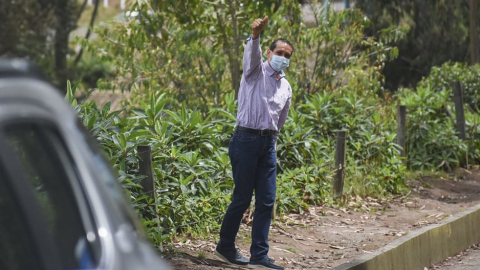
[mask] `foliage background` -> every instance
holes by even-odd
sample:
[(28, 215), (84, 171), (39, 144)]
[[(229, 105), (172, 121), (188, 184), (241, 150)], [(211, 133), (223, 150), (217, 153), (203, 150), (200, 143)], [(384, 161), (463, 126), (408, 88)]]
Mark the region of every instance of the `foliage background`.
[(417, 84), (423, 77), (428, 76), (432, 67), (441, 65), (447, 61), (460, 62), (468, 62), (470, 55), (469, 44), (470, 40), (469, 29), (469, 14), (470, 8), (469, 1), (406, 0), (394, 0), (390, 1), (374, 0), (356, 0), (355, 7), (361, 9), (373, 22), (365, 32), (369, 35), (376, 36), (381, 30), (392, 25), (406, 25), (411, 29), (406, 38), (395, 43), (400, 52), (398, 58), (386, 64), (383, 74), (386, 78), (386, 87), (393, 92), (402, 87), (415, 88)]
[[(280, 219), (283, 213), (307, 211), (309, 205), (343, 203), (352, 196), (377, 197), (400, 193), (405, 190), (405, 171), (410, 170), (451, 170), (467, 159), (473, 164), (480, 160), (480, 146), (477, 141), (480, 123), (478, 115), (478, 67), (452, 62), (433, 67), (447, 61), (464, 61), (466, 37), (465, 5), (455, 6), (454, 1), (425, 1), (418, 10), (419, 1), (391, 1), (387, 8), (372, 0), (368, 9), (362, 8), (362, 0), (357, 0), (356, 5), (361, 8), (335, 12), (314, 2), (303, 6), (313, 13), (314, 25), (307, 25), (298, 1), (291, 0), (203, 1), (198, 0), (162, 1), (135, 0), (130, 3), (129, 9), (140, 13), (132, 19), (111, 21), (95, 28), (96, 39), (72, 39), (67, 53), (63, 49), (65, 34), (75, 23), (69, 24), (55, 42), (41, 42), (48, 39), (48, 30), (62, 25), (59, 10), (68, 7), (70, 15), (81, 13), (83, 3), (52, 1), (44, 21), (38, 21), (38, 29), (32, 27), (31, 17), (46, 1), (23, 1), (27, 8), (17, 19), (12, 17), (11, 9), (0, 8), (0, 19), (22, 21), (14, 43), (1, 43), (1, 55), (27, 56), (34, 60), (60, 84), (68, 77), (77, 83), (67, 87), (67, 99), (74, 106), (85, 125), (100, 142), (155, 243), (159, 246), (177, 237), (204, 234), (217, 230), (230, 199), (232, 181), (227, 146), (235, 125), (236, 105), (235, 98), (241, 76), (241, 61), (244, 40), (250, 33), (249, 25), (254, 18), (269, 16), (268, 28), (261, 36), (261, 45), (264, 50), (279, 36), (288, 37), (296, 46), (287, 77), (294, 90), (292, 109), (278, 142), (278, 183), (276, 213)], [(336, 171), (334, 161), (336, 134), (339, 130), (347, 131), (347, 159), (343, 201), (333, 201), (331, 193), (332, 179)], [(142, 194), (137, 145), (151, 145), (158, 202)], [(458, 141), (454, 127), (451, 84), (455, 81), (462, 81), (465, 93), (468, 141)], [(396, 143), (396, 114), (399, 103), (408, 107), (407, 157), (400, 157), (399, 147)], [(111, 102), (99, 107), (87, 98), (94, 91), (130, 91), (131, 98), (122, 102), (123, 108), (111, 108)], [(83, 55), (77, 63), (72, 48), (83, 47)], [(406, 86), (395, 93), (387, 91), (400, 85)], [(51, 59), (66, 59), (58, 63)], [(23, 32), (21, 26), (32, 30)]]
[[(216, 3), (191, 1), (153, 3), (138, 1), (131, 8), (144, 12), (137, 19), (126, 22), (113, 22), (95, 30), (103, 38), (98, 42), (77, 41), (101, 63), (110, 63), (115, 70), (116, 78), (99, 82), (100, 89), (118, 89), (132, 92), (132, 98), (125, 102), (126, 107), (119, 112), (108, 113), (109, 108), (96, 108), (93, 103), (86, 102), (76, 107), (87, 125), (96, 134), (119, 173), (120, 179), (129, 192), (134, 204), (142, 215), (154, 209), (154, 204), (140, 193), (136, 145), (151, 144), (157, 184), (158, 220), (145, 220), (153, 239), (159, 244), (181, 233), (185, 235), (209, 232), (217, 229), (229, 201), (232, 187), (231, 170), (227, 152), (227, 146), (235, 124), (236, 105), (235, 98), (240, 72), (243, 41), (249, 34), (249, 21), (264, 14), (269, 14), (268, 29), (262, 35), (262, 48), (266, 48), (278, 36), (288, 36), (295, 45), (295, 54), (287, 74), (294, 91), (292, 110), (278, 142), (278, 190), (276, 212), (279, 216), (290, 211), (303, 212), (312, 204), (332, 203), (331, 184), (335, 169), (334, 165), (335, 137), (338, 130), (348, 130), (348, 156), (346, 173), (345, 196), (384, 196), (404, 189), (403, 174), (406, 168), (399, 156), (399, 149), (395, 142), (395, 104), (392, 99), (384, 99), (383, 79), (381, 72), (385, 62), (398, 56), (398, 49), (387, 44), (405, 36), (407, 28), (392, 27), (384, 30), (379, 38), (366, 37), (364, 31), (370, 22), (359, 10), (348, 10), (339, 13), (331, 12), (328, 7), (310, 6), (316, 20), (316, 26), (306, 26), (301, 15), (300, 5), (295, 1), (270, 2), (267, 6), (254, 1)], [(197, 4), (197, 9), (182, 10), (183, 5)]]

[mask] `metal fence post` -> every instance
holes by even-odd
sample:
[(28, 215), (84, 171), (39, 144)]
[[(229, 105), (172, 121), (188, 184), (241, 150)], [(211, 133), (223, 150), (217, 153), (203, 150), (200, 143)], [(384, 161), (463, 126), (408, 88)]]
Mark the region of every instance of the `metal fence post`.
[(334, 180), (334, 195), (336, 199), (342, 197), (344, 183), (345, 171), (346, 148), (346, 131), (338, 131), (337, 134), (336, 143), (335, 166), (335, 171), (336, 169)]
[[(455, 82), (453, 87), (454, 93), (454, 99), (456, 115), (456, 129), (458, 132), (458, 136), (460, 140), (465, 141), (466, 139), (466, 128), (464, 111), (462, 87), (460, 82)], [(460, 165), (463, 167), (468, 167), (468, 148), (467, 150), (465, 160), (462, 160)]]
[(459, 135), (458, 135), (461, 140), (465, 140), (466, 138), (465, 118), (464, 116), (463, 97), (461, 83), (459, 82), (455, 82), (454, 85), (454, 99), (456, 114), (456, 128), (459, 133)]
[[(406, 115), (407, 111), (406, 110), (406, 106), (400, 105), (398, 106), (397, 121), (397, 144), (401, 147), (400, 154), (401, 157), (406, 157), (406, 153), (405, 149), (406, 145)], [(406, 160), (404, 158), (404, 164)]]
[(157, 208), (157, 201), (156, 197), (154, 176), (152, 163), (151, 152), (151, 147), (148, 145), (138, 145), (137, 148), (138, 155), (140, 159), (139, 164), (139, 171), (140, 175), (146, 176), (142, 181), (143, 193), (149, 196), (149, 198), (153, 200), (155, 215), (152, 216), (148, 211), (146, 215), (150, 219), (156, 218)]

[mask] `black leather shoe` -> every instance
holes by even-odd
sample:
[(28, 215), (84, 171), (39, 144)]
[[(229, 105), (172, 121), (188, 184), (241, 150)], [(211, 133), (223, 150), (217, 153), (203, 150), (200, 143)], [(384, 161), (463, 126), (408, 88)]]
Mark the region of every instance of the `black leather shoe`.
[(263, 258), (265, 259), (260, 260), (250, 261), (248, 265), (249, 268), (260, 269), (271, 269), (284, 270), (284, 267), (274, 264), (274, 261), (271, 259), (267, 257)]
[(219, 250), (217, 246), (214, 252), (217, 256), (227, 263), (229, 264), (238, 265), (247, 265), (250, 261), (245, 257), (239, 253), (238, 249), (230, 250), (232, 251), (227, 251)]

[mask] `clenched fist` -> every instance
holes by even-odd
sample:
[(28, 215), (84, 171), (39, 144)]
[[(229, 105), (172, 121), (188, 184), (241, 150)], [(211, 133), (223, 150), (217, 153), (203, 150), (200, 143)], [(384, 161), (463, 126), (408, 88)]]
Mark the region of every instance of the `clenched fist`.
[(251, 24), (252, 30), (252, 38), (254, 39), (258, 38), (261, 32), (263, 31), (268, 20), (268, 16), (266, 16), (262, 19), (257, 19)]

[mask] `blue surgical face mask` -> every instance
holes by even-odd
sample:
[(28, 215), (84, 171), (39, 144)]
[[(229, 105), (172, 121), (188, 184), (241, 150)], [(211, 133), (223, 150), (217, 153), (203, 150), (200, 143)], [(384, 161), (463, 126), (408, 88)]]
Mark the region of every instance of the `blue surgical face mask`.
[(270, 63), (272, 68), (276, 71), (281, 71), (284, 69), (289, 66), (289, 62), (290, 60), (284, 57), (276, 55), (273, 55), (273, 56)]

